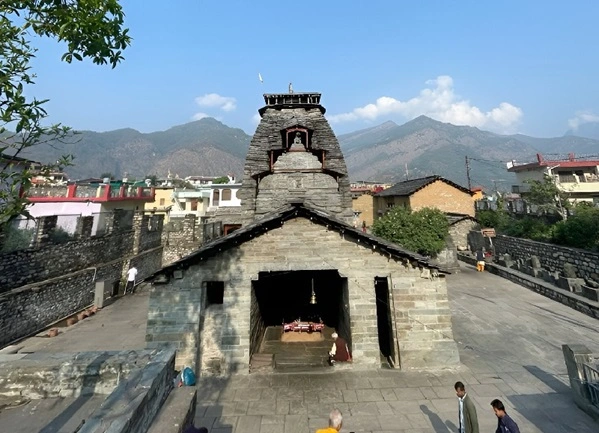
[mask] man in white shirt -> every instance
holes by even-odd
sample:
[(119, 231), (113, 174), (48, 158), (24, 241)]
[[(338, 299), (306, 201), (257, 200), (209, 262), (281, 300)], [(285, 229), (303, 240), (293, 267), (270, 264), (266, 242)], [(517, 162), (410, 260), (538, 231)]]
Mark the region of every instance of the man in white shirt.
[(479, 429), (476, 409), (474, 404), (466, 392), (464, 384), (458, 380), (454, 386), (458, 400), (458, 420), (459, 424), (458, 431), (460, 433), (479, 433)]
[(138, 271), (133, 265), (127, 272), (127, 282), (124, 293), (126, 295), (128, 292), (133, 293), (134, 291), (135, 282)]

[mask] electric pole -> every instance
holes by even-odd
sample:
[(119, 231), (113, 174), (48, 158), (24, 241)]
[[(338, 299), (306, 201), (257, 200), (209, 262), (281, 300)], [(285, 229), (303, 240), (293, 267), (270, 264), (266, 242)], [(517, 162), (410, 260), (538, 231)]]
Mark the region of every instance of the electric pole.
[(470, 173), (470, 165), (468, 156), (465, 156), (466, 174), (467, 178), (468, 188), (471, 192), (472, 189)]

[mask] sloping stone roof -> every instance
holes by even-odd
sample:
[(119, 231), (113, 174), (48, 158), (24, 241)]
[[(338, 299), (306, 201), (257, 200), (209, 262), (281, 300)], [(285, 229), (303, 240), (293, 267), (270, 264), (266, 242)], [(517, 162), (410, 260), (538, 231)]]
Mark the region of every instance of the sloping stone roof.
[(216, 239), (204, 245), (194, 252), (183, 258), (165, 267), (147, 278), (151, 279), (162, 274), (169, 274), (178, 269), (185, 269), (206, 259), (217, 255), (223, 251), (237, 246), (259, 236), (272, 229), (280, 228), (283, 222), (299, 217), (308, 218), (315, 223), (336, 231), (362, 244), (373, 247), (377, 252), (399, 258), (405, 259), (416, 262), (424, 267), (445, 272), (441, 267), (431, 264), (427, 258), (376, 236), (364, 232), (323, 211), (306, 206), (303, 202), (290, 202), (277, 211), (271, 213), (244, 226), (225, 236)]
[(479, 222), (476, 218), (469, 215), (464, 214), (452, 213), (446, 213), (446, 216), (450, 226), (455, 224), (458, 222), (465, 220), (472, 220), (470, 221)]
[(395, 184), (391, 187), (380, 192), (374, 195), (382, 197), (387, 196), (409, 196), (430, 184), (436, 181), (441, 181), (471, 195), (474, 194), (466, 188), (449, 180), (437, 175), (433, 176), (431, 176), (400, 182)]

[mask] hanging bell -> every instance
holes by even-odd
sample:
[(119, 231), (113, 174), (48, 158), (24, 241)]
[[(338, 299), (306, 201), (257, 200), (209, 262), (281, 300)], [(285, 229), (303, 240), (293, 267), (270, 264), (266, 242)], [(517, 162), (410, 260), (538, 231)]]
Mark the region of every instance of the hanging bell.
[(311, 284), (311, 293), (310, 304), (313, 305), (317, 304), (316, 297), (314, 289), (314, 281), (312, 277)]
[(314, 305), (317, 304), (316, 296), (314, 290), (312, 290), (310, 301), (310, 304)]

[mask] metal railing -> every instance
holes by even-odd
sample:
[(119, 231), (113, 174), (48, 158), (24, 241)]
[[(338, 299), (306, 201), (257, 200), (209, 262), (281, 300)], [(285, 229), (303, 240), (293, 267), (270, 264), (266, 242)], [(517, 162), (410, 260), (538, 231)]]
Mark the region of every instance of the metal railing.
[(592, 404), (599, 407), (599, 369), (595, 368), (590, 365), (585, 363), (583, 366), (583, 370), (587, 387), (588, 389)]

